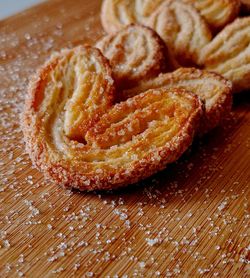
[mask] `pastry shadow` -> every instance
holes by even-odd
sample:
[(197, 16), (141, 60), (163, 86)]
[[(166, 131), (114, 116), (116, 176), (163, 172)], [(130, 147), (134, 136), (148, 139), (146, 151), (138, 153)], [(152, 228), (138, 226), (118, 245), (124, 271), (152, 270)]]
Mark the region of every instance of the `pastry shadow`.
[(241, 93), (235, 94), (234, 93), (233, 100), (233, 108), (236, 107), (243, 105), (243, 106), (249, 104), (250, 104), (250, 91), (248, 90), (242, 92)]

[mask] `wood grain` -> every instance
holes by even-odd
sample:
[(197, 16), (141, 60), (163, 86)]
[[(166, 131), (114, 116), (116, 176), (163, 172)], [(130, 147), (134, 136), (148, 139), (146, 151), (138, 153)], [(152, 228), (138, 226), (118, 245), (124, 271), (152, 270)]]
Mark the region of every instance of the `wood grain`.
[(250, 273), (249, 263), (250, 257), (249, 237), (250, 213), (249, 208), (250, 186), (250, 111), (249, 92), (235, 97), (233, 112), (225, 123), (224, 127), (218, 128), (201, 140), (196, 140), (191, 148), (177, 163), (160, 173), (138, 185), (119, 191), (107, 193), (101, 192), (91, 193), (69, 192), (45, 180), (42, 175), (32, 167), (29, 159), (25, 153), (19, 123), (19, 117), (29, 78), (35, 70), (53, 51), (83, 43), (92, 43), (103, 34), (99, 19), (100, 1), (84, 1), (54, 0), (40, 5), (20, 14), (0, 22), (0, 142), (1, 146), (0, 177), (0, 277), (108, 277), (204, 277), (249, 277)]

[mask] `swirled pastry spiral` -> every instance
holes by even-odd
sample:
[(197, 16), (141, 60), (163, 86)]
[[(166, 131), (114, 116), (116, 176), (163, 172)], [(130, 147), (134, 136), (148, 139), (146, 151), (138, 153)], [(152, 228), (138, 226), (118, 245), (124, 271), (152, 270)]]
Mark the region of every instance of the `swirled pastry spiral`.
[(100, 49), (103, 54), (110, 62), (116, 83), (118, 84), (119, 88), (128, 88), (136, 85), (141, 80), (156, 76), (167, 68), (170, 70), (173, 68), (167, 54), (167, 49), (164, 43), (154, 31), (146, 27), (138, 25), (129, 25), (119, 31), (113, 35), (108, 35), (102, 38), (95, 46)]
[(214, 73), (193, 68), (181, 68), (172, 73), (161, 74), (156, 78), (146, 81), (142, 81), (137, 87), (123, 91), (122, 96), (123, 100), (134, 96), (141, 92), (151, 89), (164, 88), (180, 88), (191, 91), (201, 98), (205, 105), (205, 114), (202, 120), (199, 130), (199, 134), (201, 135), (209, 131), (218, 125), (230, 112), (232, 104), (232, 87), (231, 83), (221, 76)]
[(171, 50), (172, 54), (180, 65), (188, 66), (197, 64), (201, 49), (211, 41), (211, 33), (206, 23), (195, 8), (190, 5), (177, 0), (170, 0), (159, 6), (151, 16), (147, 24), (158, 33), (169, 48)]
[(104, 0), (102, 4), (101, 17), (102, 26), (107, 33), (111, 33), (116, 32), (123, 28), (123, 27), (132, 23), (139, 23), (145, 25), (147, 19), (152, 13), (164, 0)]
[(246, 17), (237, 19), (232, 23), (227, 26), (203, 49), (200, 63), (204, 65), (206, 69), (214, 71), (222, 75), (233, 82), (233, 92), (239, 92), (250, 88), (250, 17)]
[(187, 3), (192, 4), (200, 13), (205, 19), (210, 26), (214, 29), (219, 29), (223, 27), (230, 22), (236, 18), (239, 12), (240, 6), (240, 1), (238, 0), (185, 0), (181, 0)]
[(114, 104), (115, 93), (110, 65), (98, 49), (82, 46), (69, 50), (65, 50), (52, 58), (40, 69), (30, 84), (29, 91), (22, 118), (22, 125), (27, 149), (34, 164), (55, 182), (82, 190), (107, 189), (115, 188), (136, 182), (151, 175), (157, 171), (163, 169), (167, 164), (176, 160), (190, 145), (200, 119), (202, 111), (202, 105), (197, 96), (182, 89), (157, 89), (148, 91), (118, 104)]
[(179, 0), (160, 0), (156, 1), (150, 0), (104, 0), (101, 14), (102, 24), (105, 30), (109, 33), (115, 32), (132, 23), (138, 23), (149, 26), (159, 34), (168, 47), (173, 61), (177, 61), (180, 65), (191, 65), (196, 64), (199, 56), (200, 49), (204, 47), (211, 39), (211, 33), (206, 23), (194, 7)]

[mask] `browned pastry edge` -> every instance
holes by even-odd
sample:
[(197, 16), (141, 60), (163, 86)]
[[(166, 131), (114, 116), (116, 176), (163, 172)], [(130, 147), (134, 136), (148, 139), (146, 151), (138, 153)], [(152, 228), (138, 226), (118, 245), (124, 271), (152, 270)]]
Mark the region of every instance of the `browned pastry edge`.
[[(113, 40), (121, 34), (124, 34), (125, 32), (129, 32), (134, 29), (141, 29), (141, 32), (147, 34), (150, 38), (154, 47), (155, 48), (149, 51), (153, 51), (152, 63), (148, 64), (144, 71), (138, 71), (135, 76), (114, 70), (113, 70), (115, 82), (120, 90), (127, 89), (136, 86), (139, 81), (154, 77), (158, 75), (159, 73), (174, 70), (176, 67), (176, 62), (170, 57), (169, 52), (166, 45), (157, 33), (152, 29), (148, 27), (138, 24), (131, 24), (126, 26), (122, 29), (116, 33), (107, 35), (102, 38), (96, 43), (96, 47), (101, 50), (101, 51), (105, 57), (105, 53), (106, 49), (113, 44)], [(107, 57), (110, 63), (111, 67), (114, 67), (116, 65), (120, 55), (119, 55), (117, 59), (117, 52), (115, 57)], [(120, 50), (124, 47), (121, 45), (116, 45), (116, 49)], [(126, 53), (123, 54), (126, 56)]]
[[(142, 81), (138, 86), (131, 89), (123, 91), (121, 95), (121, 99), (126, 99), (142, 92), (147, 89), (155, 89), (161, 87), (167, 86), (172, 88), (176, 88), (173, 83), (180, 81), (182, 77), (185, 80), (200, 79), (204, 79), (208, 77), (214, 78), (224, 84), (224, 90), (220, 92), (220, 96), (214, 105), (209, 108), (207, 108), (205, 99), (204, 101), (205, 107), (205, 112), (202, 118), (200, 128), (199, 126), (198, 135), (203, 135), (217, 126), (227, 117), (231, 110), (232, 106), (232, 83), (226, 79), (222, 76), (214, 72), (192, 68), (180, 68), (175, 71), (171, 73), (160, 74), (159, 76), (151, 80), (144, 82)], [(185, 89), (191, 91), (188, 87), (183, 86), (181, 87)]]
[[(52, 59), (36, 73), (30, 83), (23, 113), (21, 117), (21, 124), (26, 144), (26, 148), (34, 165), (44, 172), (45, 176), (52, 180), (56, 183), (71, 188), (76, 188), (80, 190), (104, 190), (113, 189), (138, 182), (139, 180), (144, 179), (165, 168), (166, 165), (177, 160), (189, 146), (192, 142), (193, 136), (199, 123), (202, 112), (202, 106), (198, 97), (191, 93), (185, 92), (193, 101), (193, 112), (177, 135), (165, 146), (158, 149), (157, 153), (151, 153), (143, 159), (139, 161), (132, 169), (127, 169), (129, 175), (125, 173), (124, 169), (107, 173), (104, 175), (98, 175), (92, 172), (84, 176), (70, 165), (70, 163), (66, 164), (56, 163), (50, 160), (47, 147), (45, 142), (37, 139), (39, 134), (40, 128), (42, 121), (36, 118), (36, 113), (37, 107), (43, 99), (43, 92), (47, 76), (50, 70), (54, 68), (56, 61)], [(172, 91), (177, 94), (185, 91), (174, 89)], [(160, 156), (160, 161), (155, 160), (155, 155)], [(108, 63), (104, 59), (105, 67), (109, 67)], [(137, 98), (143, 97), (141, 93)]]
[(204, 71), (205, 70), (192, 69), (194, 74), (197, 71), (197, 75), (201, 77), (206, 75), (207, 74), (223, 83), (224, 85), (224, 89), (221, 93), (219, 99), (215, 102), (217, 103), (213, 105), (208, 109), (206, 109), (206, 104), (205, 107), (205, 112), (203, 115), (203, 119), (199, 128), (198, 133), (199, 135), (203, 135), (210, 131), (222, 123), (229, 114), (231, 112), (232, 106), (233, 97), (232, 96), (232, 83), (226, 79), (222, 76), (214, 72)]
[(209, 109), (205, 109), (205, 114), (204, 112), (203, 118), (204, 124), (201, 125), (199, 129), (199, 135), (203, 135), (210, 131), (221, 124), (229, 115), (232, 109), (232, 103), (233, 99), (232, 94), (232, 83), (220, 75), (216, 73), (212, 72), (209, 72), (209, 73), (222, 82), (225, 86), (224, 90), (221, 94), (215, 105), (214, 105)]

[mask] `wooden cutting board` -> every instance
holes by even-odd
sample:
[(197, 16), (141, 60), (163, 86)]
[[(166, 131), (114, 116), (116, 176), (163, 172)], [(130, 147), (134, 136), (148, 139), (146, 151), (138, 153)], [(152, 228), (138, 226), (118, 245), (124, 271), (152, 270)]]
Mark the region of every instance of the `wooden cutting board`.
[(53, 51), (87, 42), (92, 43), (103, 34), (99, 19), (100, 1), (89, 1), (55, 0), (37, 6), (25, 12), (0, 22), (0, 142), (1, 146), (0, 177), (0, 277), (108, 277), (207, 277), (250, 277), (249, 207), (250, 187), (250, 102), (248, 93), (235, 96), (233, 112), (225, 123), (224, 127), (218, 128), (201, 140), (196, 140), (190, 150), (176, 163), (164, 171), (141, 183), (113, 193), (84, 193), (67, 191), (43, 179), (42, 175), (32, 167), (29, 159), (25, 153), (22, 134), (19, 125), (19, 117), (29, 78)]

